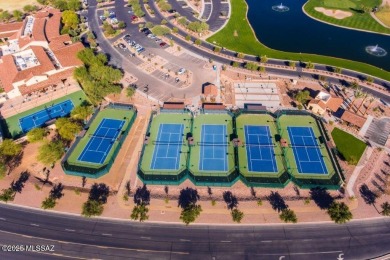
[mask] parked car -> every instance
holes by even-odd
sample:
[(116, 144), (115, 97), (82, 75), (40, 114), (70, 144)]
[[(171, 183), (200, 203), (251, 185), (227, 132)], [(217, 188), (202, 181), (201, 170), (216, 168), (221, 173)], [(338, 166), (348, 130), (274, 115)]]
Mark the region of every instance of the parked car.
[(178, 75), (181, 75), (185, 73), (186, 71), (186, 69), (184, 68), (180, 68), (178, 71)]
[(131, 21), (135, 21), (138, 20), (138, 17), (134, 15), (131, 16)]
[(145, 51), (145, 50), (146, 49), (142, 48), (138, 50), (137, 49), (138, 54), (139, 54)]
[(175, 79), (175, 83), (177, 83), (181, 80), (180, 79), (176, 77)]
[(158, 45), (161, 47), (165, 47), (167, 44), (164, 42), (162, 42)]
[(167, 12), (171, 13), (176, 13), (177, 12), (176, 9), (172, 9)]
[(118, 47), (124, 50), (128, 48), (122, 43), (120, 43), (119, 42)]

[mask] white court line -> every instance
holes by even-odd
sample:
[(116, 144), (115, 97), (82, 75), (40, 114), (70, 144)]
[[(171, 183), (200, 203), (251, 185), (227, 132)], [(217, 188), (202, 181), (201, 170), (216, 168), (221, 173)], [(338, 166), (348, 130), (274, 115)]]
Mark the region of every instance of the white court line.
[[(319, 155), (319, 148), (316, 148), (316, 152), (320, 163), (321, 165), (321, 167), (324, 172), (324, 173), (328, 173), (326, 166), (325, 164), (324, 166), (324, 162), (323, 159), (321, 160), (322, 157), (320, 153)], [(310, 127), (310, 131), (312, 135), (313, 142), (316, 143), (317, 143), (315, 138), (314, 139), (314, 135), (315, 137), (313, 129), (311, 128)], [(325, 165), (325, 170), (324, 168)]]
[[(269, 150), (271, 161), (272, 161), (273, 171), (273, 172), (277, 172), (277, 167), (276, 160), (275, 156), (273, 156), (274, 149), (273, 147), (269, 147), (268, 152)], [(271, 136), (270, 128), (269, 126), (266, 126), (268, 138), (273, 136)], [(272, 145), (272, 141), (270, 141), (269, 144)]]
[[(155, 146), (153, 156), (154, 160), (152, 160), (151, 169), (155, 169), (155, 164), (157, 160), (157, 152), (159, 149), (159, 143), (157, 143), (156, 148)], [(157, 140), (160, 140), (161, 138), (161, 134), (162, 128), (164, 125), (165, 124), (160, 124), (159, 127), (157, 138)]]

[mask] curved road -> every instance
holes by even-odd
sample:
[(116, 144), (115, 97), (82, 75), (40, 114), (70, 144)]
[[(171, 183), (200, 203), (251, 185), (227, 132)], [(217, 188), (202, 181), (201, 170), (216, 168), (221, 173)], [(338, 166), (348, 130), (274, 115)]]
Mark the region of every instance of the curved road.
[(390, 253), (390, 218), (384, 218), (367, 221), (354, 221), (345, 225), (327, 224), (304, 224), (249, 226), (239, 225), (219, 226), (197, 225), (189, 226), (169, 224), (139, 223), (122, 220), (90, 219), (73, 215), (66, 215), (16, 206), (0, 204), (0, 237), (1, 245), (14, 245), (18, 244), (33, 245), (54, 245), (55, 252), (25, 252), (13, 253), (0, 251), (0, 258), (5, 259), (29, 259), (33, 258), (58, 259), (65, 257), (76, 257), (80, 259), (217, 259), (307, 259), (336, 260), (340, 254), (346, 259), (368, 259)]
[[(88, 17), (90, 28), (97, 36), (98, 41), (103, 51), (111, 56), (111, 62), (115, 65), (121, 67), (135, 75), (143, 83), (147, 82), (150, 91), (150, 95), (163, 101), (172, 97), (183, 98), (183, 96), (192, 97), (199, 94), (198, 87), (194, 87), (185, 89), (178, 89), (140, 70), (121, 54), (113, 48), (110, 42), (103, 37), (96, 14), (96, 0), (89, 0), (90, 5), (88, 12)], [(129, 23), (130, 17), (128, 13), (129, 8), (122, 6), (125, 4), (121, 1), (117, 1), (111, 8), (115, 8), (118, 19), (127, 22), (128, 26), (125, 30), (124, 34), (129, 33), (134, 37), (136, 37), (136, 41), (146, 46), (150, 44), (148, 39), (138, 32), (138, 25)], [(191, 52), (206, 59), (210, 58), (219, 63), (224, 64), (230, 64), (232, 59), (214, 54), (198, 48), (191, 43), (186, 41), (174, 34), (168, 35), (180, 45)], [(282, 68), (267, 68), (267, 72), (273, 75), (281, 75), (286, 77), (295, 78), (301, 77), (312, 78), (316, 75), (312, 73), (303, 72), (298, 67), (296, 71), (286, 70)], [(162, 19), (166, 19), (159, 11), (154, 2), (150, 2), (150, 6), (155, 12), (155, 16), (151, 17), (145, 9), (143, 4), (141, 6), (145, 13), (145, 19), (159, 25)], [(390, 96), (371, 88), (362, 87), (365, 91), (389, 103), (390, 103)], [(344, 69), (342, 73), (347, 76), (359, 78), (364, 78), (364, 76), (358, 73)], [(390, 83), (384, 80), (379, 79), (375, 79), (375, 83), (382, 85), (390, 90)], [(269, 59), (268, 64), (281, 65), (285, 66), (285, 61), (279, 60)], [(329, 83), (341, 84), (340, 80), (329, 75), (327, 76)], [(233, 58), (237, 54), (229, 50), (223, 50), (221, 53)], [(207, 42), (203, 41), (202, 46), (212, 51), (215, 46)], [(316, 65), (316, 70), (329, 71), (326, 65)], [(257, 61), (257, 57), (248, 55), (244, 58), (249, 61)], [(179, 33), (182, 37), (188, 34), (179, 28)], [(172, 28), (174, 27), (170, 22), (166, 25)]]

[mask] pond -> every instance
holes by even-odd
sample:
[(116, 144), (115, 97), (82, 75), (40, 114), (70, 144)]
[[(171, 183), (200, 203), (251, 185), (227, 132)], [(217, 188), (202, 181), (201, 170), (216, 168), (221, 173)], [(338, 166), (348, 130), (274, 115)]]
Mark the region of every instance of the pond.
[[(317, 54), (329, 56), (364, 62), (386, 70), (390, 71), (390, 36), (383, 35), (342, 28), (330, 25), (314, 20), (303, 13), (302, 7), (308, 0), (286, 0), (282, 2), (283, 6), (287, 6), (289, 10), (285, 12), (278, 12), (273, 10), (272, 7), (281, 5), (281, 1), (253, 0), (246, 0), (249, 6), (248, 15), (248, 19), (255, 32), (256, 36), (260, 42), (273, 49), (292, 52)], [(366, 52), (366, 47), (377, 45), (387, 50), (388, 54), (383, 57), (378, 57), (371, 55)]]

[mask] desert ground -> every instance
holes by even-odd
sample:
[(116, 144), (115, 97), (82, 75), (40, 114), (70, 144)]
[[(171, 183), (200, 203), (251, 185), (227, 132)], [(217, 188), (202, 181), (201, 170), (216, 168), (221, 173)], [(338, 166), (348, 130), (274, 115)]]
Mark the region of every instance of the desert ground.
[(11, 11), (18, 9), (22, 10), (22, 9), (25, 5), (32, 4), (39, 4), (35, 1), (37, 0), (0, 0), (0, 9)]
[(352, 16), (352, 13), (350, 12), (339, 10), (332, 9), (328, 9), (321, 7), (316, 7), (315, 10), (324, 14), (331, 17), (338, 19), (343, 19)]

